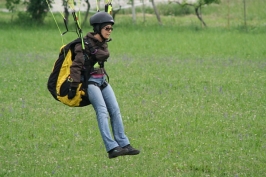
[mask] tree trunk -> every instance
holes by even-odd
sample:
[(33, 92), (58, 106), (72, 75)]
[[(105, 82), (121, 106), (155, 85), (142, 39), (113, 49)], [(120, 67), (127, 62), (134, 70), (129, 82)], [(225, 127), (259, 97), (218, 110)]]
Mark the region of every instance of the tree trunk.
[(66, 22), (67, 25), (68, 23), (69, 12), (67, 7), (64, 7), (64, 15)]
[(199, 6), (195, 7), (195, 12), (198, 18), (204, 26), (205, 27), (207, 27), (206, 23), (204, 21), (201, 16), (201, 15), (199, 11), (201, 7), (202, 6)]
[(62, 2), (64, 9), (64, 16), (66, 24), (68, 24), (69, 13), (67, 5), (67, 1), (66, 0), (62, 0)]
[(158, 21), (161, 26), (162, 24), (159, 13), (158, 12), (158, 11), (154, 2), (154, 0), (151, 0), (154, 11), (156, 15)]
[(145, 5), (144, 0), (142, 0), (143, 5), (142, 3), (143, 18), (143, 22), (145, 23), (146, 22), (145, 9)]
[[(186, 3), (182, 5), (184, 5), (193, 6), (195, 9), (195, 13), (197, 17), (201, 22), (204, 26), (204, 27), (208, 27), (207, 26), (202, 17), (201, 14), (200, 10), (203, 5), (206, 5), (201, 3), (197, 6), (193, 5), (195, 4), (187, 3)], [(181, 5), (183, 4), (177, 1), (175, 1), (177, 4)]]
[(115, 15), (121, 10), (121, 6), (119, 6), (119, 9), (114, 10), (113, 8), (112, 14), (114, 21), (115, 19)]
[(85, 23), (86, 24), (88, 18), (91, 5), (90, 4), (89, 0), (85, 0), (86, 4), (87, 4), (87, 8), (86, 13), (84, 19), (82, 23), (82, 27)]
[(134, 25), (136, 22), (136, 16), (135, 7), (134, 0), (132, 0), (132, 18)]

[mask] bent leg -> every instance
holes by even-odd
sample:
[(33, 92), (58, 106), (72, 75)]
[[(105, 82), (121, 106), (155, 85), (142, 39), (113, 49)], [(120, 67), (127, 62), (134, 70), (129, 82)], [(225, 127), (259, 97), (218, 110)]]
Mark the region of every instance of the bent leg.
[(88, 93), (89, 99), (96, 113), (99, 129), (104, 143), (106, 148), (107, 152), (114, 148), (118, 146), (117, 142), (113, 140), (110, 130), (108, 120), (108, 113), (106, 105), (101, 91), (100, 88), (94, 85), (90, 84), (89, 86), (88, 84)]
[(102, 90), (102, 94), (106, 104), (111, 120), (112, 132), (113, 130), (114, 137), (117, 143), (122, 147), (126, 146), (126, 145), (130, 144), (130, 143), (127, 137), (124, 132), (124, 128), (121, 115), (119, 106), (117, 101), (113, 90), (109, 83), (107, 87), (106, 87)]

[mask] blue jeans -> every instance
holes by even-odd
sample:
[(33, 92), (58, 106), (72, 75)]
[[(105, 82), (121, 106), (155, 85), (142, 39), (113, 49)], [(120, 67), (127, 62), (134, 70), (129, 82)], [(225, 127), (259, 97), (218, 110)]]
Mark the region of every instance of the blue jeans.
[[(114, 148), (118, 146), (123, 147), (129, 144), (131, 144), (130, 143), (127, 137), (124, 132), (124, 129), (121, 115), (119, 106), (112, 88), (109, 83), (102, 91), (98, 86), (102, 86), (101, 85), (105, 82), (105, 78), (95, 78), (91, 77), (88, 81), (93, 81), (97, 83), (99, 85), (97, 86), (92, 84), (88, 84), (88, 93), (89, 99), (96, 113), (99, 129), (107, 152)], [(114, 138), (113, 140), (112, 136), (109, 126), (109, 123), (108, 118), (110, 114), (110, 122)]]

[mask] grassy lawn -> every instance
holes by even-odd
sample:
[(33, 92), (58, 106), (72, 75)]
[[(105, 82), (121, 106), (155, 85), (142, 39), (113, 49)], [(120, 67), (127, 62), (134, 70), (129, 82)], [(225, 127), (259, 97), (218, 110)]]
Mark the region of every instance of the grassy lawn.
[[(70, 108), (54, 100), (46, 88), (47, 80), (58, 54), (60, 46), (76, 38), (76, 33), (69, 33), (61, 38), (51, 16), (46, 20), (46, 24), (40, 27), (26, 27), (7, 22), (10, 16), (0, 12), (1, 19), (6, 19), (0, 22), (0, 55), (0, 120), (0, 176), (98, 176), (167, 177), (171, 176), (186, 177), (222, 176), (227, 177), (260, 177), (266, 175), (266, 131), (265, 127), (266, 107), (266, 54), (265, 49), (266, 43), (265, 24), (260, 15), (253, 15), (247, 30), (242, 28), (240, 20), (231, 19), (230, 29), (228, 28), (226, 18), (213, 15), (217, 13), (217, 5), (205, 9), (208, 28), (204, 29), (194, 16), (174, 17), (161, 17), (165, 24), (159, 27), (154, 16), (149, 16), (145, 24), (139, 20), (136, 25), (131, 25), (131, 17), (126, 15), (117, 16), (115, 29), (112, 35), (113, 41), (109, 43), (111, 55), (106, 64), (106, 68), (110, 77), (110, 82), (116, 94), (121, 110), (126, 132), (133, 146), (141, 149), (141, 154), (134, 157), (127, 156), (109, 160), (99, 133), (95, 114), (91, 106), (80, 108)], [(91, 30), (88, 26), (84, 26), (84, 33)], [(226, 3), (219, 10), (226, 9)]]

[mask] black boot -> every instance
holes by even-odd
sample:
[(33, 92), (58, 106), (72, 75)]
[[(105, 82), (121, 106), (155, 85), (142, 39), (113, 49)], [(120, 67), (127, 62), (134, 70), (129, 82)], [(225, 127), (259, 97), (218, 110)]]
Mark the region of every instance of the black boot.
[(140, 153), (140, 151), (134, 148), (129, 144), (128, 145), (123, 147), (123, 149), (127, 149), (128, 152), (124, 155), (136, 155)]
[(119, 147), (116, 147), (113, 149), (109, 151), (108, 152), (109, 158), (112, 159), (110, 158), (115, 158), (119, 156), (126, 155), (128, 153), (128, 149), (125, 149), (118, 146)]

